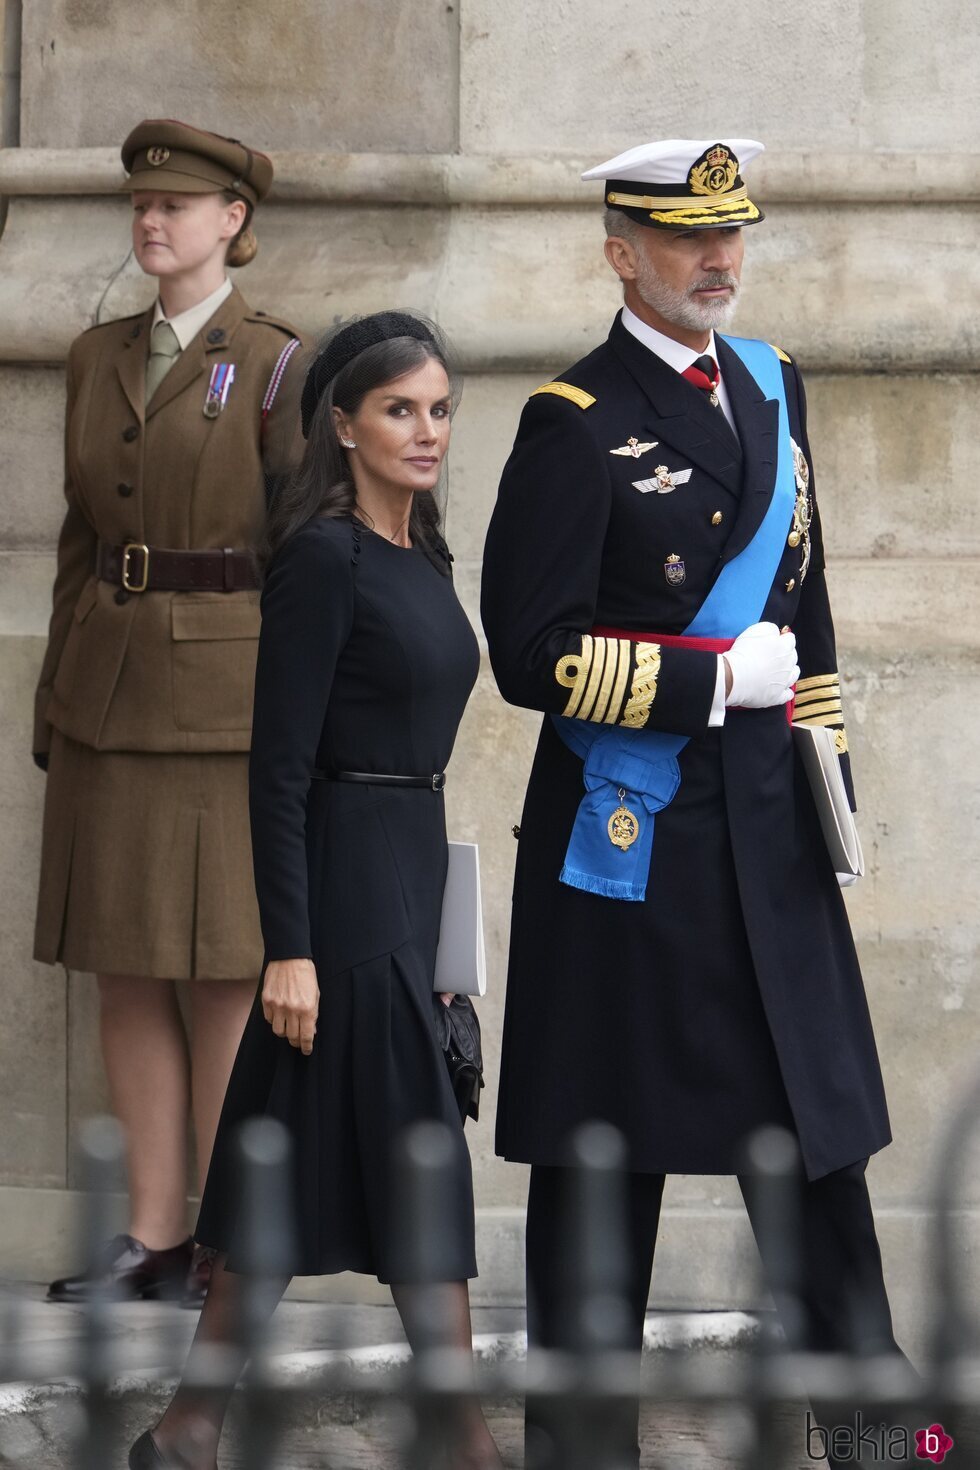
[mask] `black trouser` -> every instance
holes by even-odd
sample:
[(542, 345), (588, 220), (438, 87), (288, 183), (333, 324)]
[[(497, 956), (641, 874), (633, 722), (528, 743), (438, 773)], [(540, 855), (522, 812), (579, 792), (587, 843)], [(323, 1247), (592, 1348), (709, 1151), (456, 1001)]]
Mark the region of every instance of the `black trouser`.
[[(797, 1204), (801, 1229), (800, 1290), (802, 1317), (797, 1335), (798, 1346), (805, 1351), (901, 1352), (894, 1339), (877, 1238), (865, 1176), (866, 1158), (813, 1182), (799, 1181)], [(530, 1347), (570, 1347), (566, 1322), (565, 1263), (561, 1249), (563, 1212), (570, 1170), (535, 1165), (531, 1171), (526, 1240), (528, 1337)], [(623, 1346), (640, 1351), (665, 1179), (663, 1174), (628, 1174), (627, 1200), (629, 1260), (629, 1339)], [(739, 1183), (781, 1319), (789, 1331), (788, 1300), (773, 1281), (772, 1245), (760, 1223), (759, 1209), (748, 1179), (740, 1174)], [(527, 1417), (526, 1470), (548, 1463), (551, 1430), (547, 1411), (532, 1408)], [(814, 1420), (826, 1426), (853, 1423), (856, 1406), (812, 1403)], [(639, 1449), (635, 1443), (628, 1446), (626, 1458), (639, 1462)], [(636, 1413), (630, 1411), (628, 1437), (636, 1438)], [(805, 1452), (806, 1424), (801, 1424), (801, 1459)], [(857, 1452), (847, 1463), (859, 1463)], [(884, 1416), (872, 1414), (875, 1423)]]

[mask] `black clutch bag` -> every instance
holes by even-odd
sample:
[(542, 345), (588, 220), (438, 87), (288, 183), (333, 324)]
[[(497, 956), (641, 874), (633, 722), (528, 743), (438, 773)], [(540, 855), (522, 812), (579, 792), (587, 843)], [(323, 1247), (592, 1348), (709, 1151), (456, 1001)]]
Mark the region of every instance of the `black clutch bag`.
[(435, 994), (433, 998), (437, 1036), (444, 1052), (450, 1077), (460, 1114), (464, 1122), (467, 1116), (478, 1119), (480, 1090), (484, 1087), (481, 1035), (479, 1020), (470, 998), (464, 995), (456, 995), (448, 1006)]

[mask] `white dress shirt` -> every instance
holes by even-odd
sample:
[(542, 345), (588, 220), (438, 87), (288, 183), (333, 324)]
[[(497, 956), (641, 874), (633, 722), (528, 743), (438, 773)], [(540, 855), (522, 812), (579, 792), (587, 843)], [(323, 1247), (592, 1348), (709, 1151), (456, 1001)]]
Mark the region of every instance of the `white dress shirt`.
[[(622, 311), (622, 325), (641, 343), (680, 374), (703, 354), (658, 331), (642, 320), (624, 304)], [(725, 665), (723, 656), (719, 655), (717, 659), (716, 683), (708, 723), (709, 728), (723, 725), (725, 718)], [(721, 407), (734, 432), (735, 426), (730, 402), (721, 376), (716, 390)], [(705, 351), (718, 363), (713, 330)]]
[[(622, 311), (622, 322), (624, 327), (645, 346), (681, 374), (704, 354), (710, 355), (721, 370), (713, 330), (709, 342), (703, 353), (661, 333), (643, 321), (624, 304)], [(724, 378), (720, 375), (716, 391), (720, 405), (733, 431), (737, 432), (729, 398), (724, 383)]]
[(162, 321), (168, 321), (176, 336), (183, 352), (234, 289), (231, 280), (226, 277), (221, 286), (202, 301), (171, 318), (167, 317), (158, 295), (154, 311), (153, 326)]

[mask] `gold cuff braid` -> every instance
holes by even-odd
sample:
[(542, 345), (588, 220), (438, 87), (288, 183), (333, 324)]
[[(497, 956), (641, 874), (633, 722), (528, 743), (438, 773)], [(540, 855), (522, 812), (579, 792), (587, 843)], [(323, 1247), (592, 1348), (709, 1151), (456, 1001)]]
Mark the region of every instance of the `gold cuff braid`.
[[(580, 651), (566, 653), (555, 665), (555, 678), (558, 684), (570, 690), (563, 717), (584, 719), (594, 723), (619, 724), (628, 728), (642, 728), (646, 723), (655, 693), (660, 664), (660, 646), (652, 643), (633, 643), (628, 639), (588, 635), (582, 635)], [(636, 661), (628, 699), (624, 705), (633, 651)]]
[(848, 752), (848, 744), (843, 722), (839, 674), (835, 672), (808, 676), (798, 681), (796, 686), (793, 719), (794, 725), (827, 727), (832, 729), (838, 755), (842, 755)]
[(634, 645), (636, 662), (629, 699), (620, 724), (626, 728), (639, 729), (646, 725), (656, 693), (661, 663), (661, 649), (658, 643), (639, 642)]

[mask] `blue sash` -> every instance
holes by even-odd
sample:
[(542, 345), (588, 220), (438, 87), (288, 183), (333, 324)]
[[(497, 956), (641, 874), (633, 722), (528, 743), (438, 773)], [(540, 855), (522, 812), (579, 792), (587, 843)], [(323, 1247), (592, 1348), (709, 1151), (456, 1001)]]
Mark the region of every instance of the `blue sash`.
[[(603, 896), (640, 903), (645, 898), (653, 847), (654, 815), (672, 800), (681, 782), (677, 757), (690, 737), (643, 729), (635, 730), (597, 725), (584, 720), (552, 716), (560, 739), (584, 761), (583, 777), (586, 791), (578, 810), (560, 876), (562, 883)], [(796, 499), (794, 467), (781, 365), (775, 350), (762, 341), (726, 337), (722, 338), (741, 360), (767, 399), (779, 403), (778, 451), (774, 491), (766, 515), (749, 544), (723, 568), (685, 635), (731, 640), (761, 618), (782, 555)], [(626, 822), (627, 835), (632, 837), (631, 820), (640, 830), (622, 847), (613, 842), (618, 823)]]

